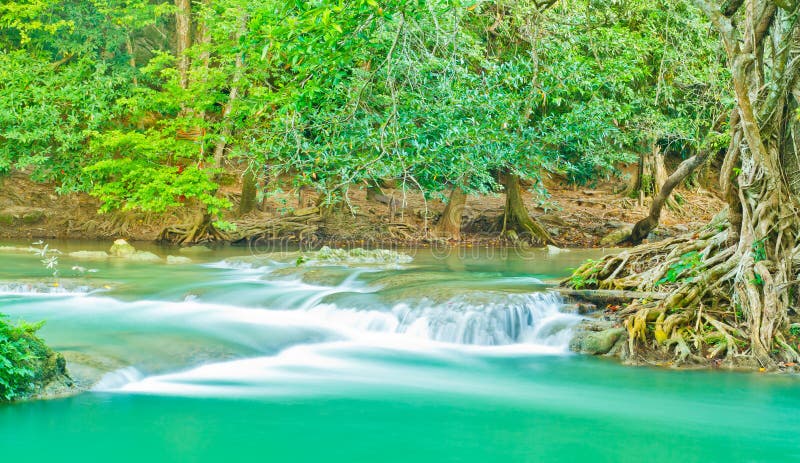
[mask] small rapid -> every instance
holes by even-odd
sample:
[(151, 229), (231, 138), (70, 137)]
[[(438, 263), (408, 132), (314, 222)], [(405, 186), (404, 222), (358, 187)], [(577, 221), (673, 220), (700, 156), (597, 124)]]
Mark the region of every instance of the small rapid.
[[(648, 461), (800, 461), (795, 435), (800, 400), (796, 378), (780, 375), (632, 368), (567, 353), (569, 341), (580, 316), (568, 312), (542, 281), (563, 277), (587, 258), (597, 259), (599, 252), (574, 250), (556, 255), (534, 250), (530, 256), (498, 255), (499, 250), (467, 250), (455, 257), (417, 250), (412, 262), (387, 253), (385, 260), (298, 263), (300, 252), (249, 256), (240, 248), (219, 249), (191, 256), (193, 263), (170, 265), (108, 259), (91, 262), (92, 273), (69, 270), (90, 263), (74, 260), (68, 252), (84, 250), (87, 243), (54, 243), (62, 252), (58, 277), (31, 253), (0, 254), (0, 312), (13, 320), (46, 321), (39, 333), (51, 347), (64, 355), (71, 378), (88, 391), (73, 397), (0, 406), (0, 447), (9, 461), (81, 459), (88, 461), (175, 461), (214, 462), (232, 460), (319, 461), (444, 462), (619, 461), (631, 455), (647, 455)], [(153, 253), (172, 254), (177, 250), (152, 248)], [(653, 439), (670, 429), (670, 438)]]
[(427, 300), (400, 303), (384, 311), (343, 308), (332, 304), (320, 304), (306, 310), (314, 319), (327, 321), (336, 326), (349, 327), (361, 331), (395, 333), (418, 339), (458, 344), (491, 346), (515, 344), (539, 344), (565, 348), (569, 340), (570, 330), (581, 318), (559, 311), (564, 304), (559, 296), (553, 293), (514, 294), (510, 295), (482, 293), (480, 301), (467, 297), (456, 297), (443, 303), (434, 303)]
[[(165, 394), (194, 394), (200, 391), (222, 396), (274, 391), (271, 385), (321, 381), (327, 378), (346, 383), (361, 382), (377, 377), (397, 385), (418, 375), (414, 367), (404, 375), (405, 363), (428, 362), (443, 356), (449, 359), (515, 355), (565, 355), (573, 328), (582, 317), (562, 312), (563, 302), (558, 294), (543, 290), (541, 281), (530, 276), (492, 272), (456, 273), (417, 266), (406, 261), (297, 264), (293, 261), (248, 257), (209, 262), (172, 272), (157, 266), (99, 266), (99, 278), (62, 279), (57, 285), (45, 279), (0, 285), (7, 309), (31, 319), (48, 319), (56, 330), (49, 338), (63, 350), (92, 351), (103, 356), (105, 364), (116, 366), (96, 379), (93, 391)], [(378, 353), (389, 357), (377, 361), (369, 358)], [(407, 359), (395, 365), (392, 359)]]

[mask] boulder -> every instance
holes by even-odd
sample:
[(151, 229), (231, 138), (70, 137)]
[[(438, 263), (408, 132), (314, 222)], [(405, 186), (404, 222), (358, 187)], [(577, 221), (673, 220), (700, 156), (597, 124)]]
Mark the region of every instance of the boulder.
[(190, 258), (181, 256), (176, 256), (170, 255), (166, 257), (166, 263), (172, 265), (176, 265), (189, 264), (193, 262)]
[(633, 225), (628, 225), (617, 229), (607, 234), (600, 242), (601, 246), (614, 246), (619, 244), (629, 238), (631, 234), (633, 229)]
[(613, 323), (597, 320), (586, 321), (576, 330), (576, 334), (570, 342), (570, 349), (575, 352), (592, 355), (600, 355), (608, 353), (613, 349), (616, 344), (625, 338), (626, 330), (621, 327), (614, 327)]
[(110, 256), (115, 257), (126, 257), (135, 254), (137, 250), (124, 239), (119, 239), (114, 242), (109, 251)]
[(557, 254), (567, 252), (570, 250), (566, 249), (558, 248), (558, 247), (551, 245), (547, 245), (546, 247), (549, 254)]

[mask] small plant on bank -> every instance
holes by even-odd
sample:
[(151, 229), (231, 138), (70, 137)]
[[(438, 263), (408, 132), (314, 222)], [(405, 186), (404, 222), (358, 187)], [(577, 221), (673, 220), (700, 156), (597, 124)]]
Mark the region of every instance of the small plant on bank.
[(698, 274), (699, 268), (702, 264), (702, 257), (700, 253), (696, 251), (692, 251), (682, 255), (679, 261), (671, 265), (668, 269), (664, 277), (659, 280), (656, 284), (658, 286), (669, 283), (675, 283), (679, 281), (691, 281), (692, 278)]
[(592, 264), (596, 263), (593, 259), (588, 259), (581, 268), (587, 268), (587, 266), (592, 269), (586, 274), (579, 272), (579, 269), (573, 272), (570, 282), (573, 288), (577, 290), (592, 286), (596, 286), (599, 281), (596, 276), (599, 269)]
[(33, 324), (22, 322), (15, 324), (8, 321), (5, 315), (0, 314), (0, 401), (9, 401), (23, 396), (31, 390), (36, 374), (37, 364), (41, 358), (47, 354), (47, 349), (35, 333), (43, 324), (42, 322)]

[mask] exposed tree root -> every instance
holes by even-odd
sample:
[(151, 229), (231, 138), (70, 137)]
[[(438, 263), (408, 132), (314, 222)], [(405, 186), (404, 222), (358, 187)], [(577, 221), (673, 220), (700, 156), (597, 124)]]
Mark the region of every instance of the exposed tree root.
[(208, 214), (201, 214), (195, 221), (189, 224), (173, 226), (163, 229), (159, 236), (158, 241), (173, 244), (186, 245), (218, 241), (227, 241), (231, 238), (226, 233), (216, 228)]
[(236, 242), (241, 241), (276, 241), (282, 239), (290, 239), (297, 242), (312, 243), (317, 241), (320, 225), (323, 220), (318, 207), (299, 209), (292, 215), (277, 217), (267, 220), (245, 220), (236, 222), (236, 230), (229, 233), (230, 241)]
[[(799, 347), (786, 341), (788, 334), (787, 314), (783, 314), (770, 324), (763, 320), (763, 311), (770, 310), (766, 305), (778, 305), (767, 299), (780, 297), (769, 281), (777, 266), (762, 255), (753, 256), (759, 250), (745, 249), (738, 243), (730, 243), (728, 237), (729, 229), (726, 216), (720, 215), (702, 230), (662, 242), (646, 244), (597, 261), (589, 261), (574, 272), (573, 276), (561, 285), (578, 289), (596, 289), (667, 293), (663, 299), (643, 298), (635, 300), (617, 312), (628, 332), (627, 355), (646, 362), (658, 358), (680, 363), (708, 363), (734, 366), (757, 365), (768, 368), (784, 362), (800, 362)], [(760, 301), (761, 307), (753, 307), (749, 301), (742, 301), (743, 294)], [(755, 323), (752, 318), (762, 316), (761, 325)], [(765, 329), (773, 329), (764, 340)], [(765, 357), (761, 349), (768, 349)]]

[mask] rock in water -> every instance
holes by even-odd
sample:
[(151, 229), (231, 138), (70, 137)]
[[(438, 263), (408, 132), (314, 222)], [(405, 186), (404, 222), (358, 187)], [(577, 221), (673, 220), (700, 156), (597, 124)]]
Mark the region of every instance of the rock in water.
[(80, 259), (95, 260), (103, 260), (108, 258), (109, 254), (104, 251), (76, 251), (74, 252), (70, 252), (67, 256)]
[(114, 257), (127, 257), (132, 255), (136, 253), (136, 249), (125, 240), (123, 239), (117, 239), (113, 244), (109, 250), (109, 254)]
[(176, 256), (170, 255), (166, 257), (166, 263), (172, 265), (189, 264), (193, 262), (190, 258), (181, 256)]
[(578, 326), (575, 336), (570, 342), (570, 350), (580, 353), (592, 355), (601, 355), (609, 353), (619, 341), (623, 339), (626, 334), (626, 330), (621, 327), (614, 327), (612, 322), (608, 322), (599, 320), (586, 320)]
[(556, 247), (556, 246), (551, 245), (547, 245), (546, 247), (548, 251), (549, 254), (557, 254), (565, 252), (569, 252), (569, 250)]
[(213, 251), (209, 247), (200, 245), (196, 245), (198, 246), (193, 246), (182, 248), (178, 251), (181, 253), (192, 254), (198, 254), (207, 253)]
[(325, 245), (318, 251), (305, 254), (297, 258), (297, 265), (307, 264), (342, 264), (346, 265), (361, 264), (390, 264), (407, 263), (413, 260), (411, 256), (390, 250), (380, 249), (369, 250), (360, 248), (356, 248), (348, 250), (342, 249), (333, 249)]
[(132, 254), (122, 256), (127, 260), (138, 262), (161, 262), (162, 260), (159, 256), (150, 252), (142, 251), (136, 251)]

